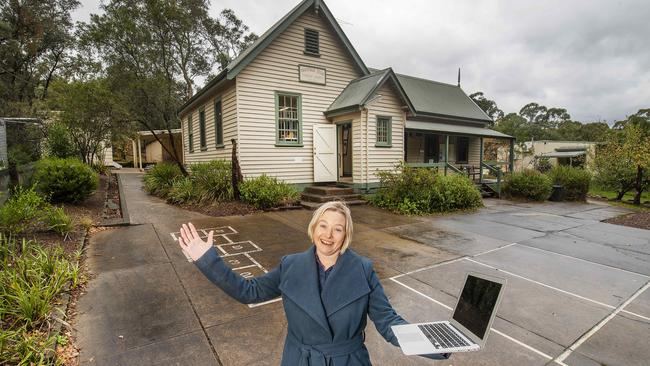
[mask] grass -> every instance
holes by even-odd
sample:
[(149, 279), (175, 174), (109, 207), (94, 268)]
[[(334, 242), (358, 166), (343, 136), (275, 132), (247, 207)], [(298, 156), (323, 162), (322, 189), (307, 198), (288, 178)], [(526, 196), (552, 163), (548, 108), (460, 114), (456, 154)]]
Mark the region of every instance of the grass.
[[(637, 206), (631, 203), (635, 195), (635, 191), (628, 191), (623, 197), (621, 202), (613, 201), (608, 202), (610, 203), (619, 206), (641, 211), (650, 211), (650, 208), (644, 207), (643, 203), (649, 201), (650, 201), (650, 192), (644, 191), (641, 196), (641, 206)], [(592, 184), (589, 189), (588, 196), (595, 197), (600, 197), (612, 200), (616, 198), (617, 194), (615, 191), (607, 190)]]

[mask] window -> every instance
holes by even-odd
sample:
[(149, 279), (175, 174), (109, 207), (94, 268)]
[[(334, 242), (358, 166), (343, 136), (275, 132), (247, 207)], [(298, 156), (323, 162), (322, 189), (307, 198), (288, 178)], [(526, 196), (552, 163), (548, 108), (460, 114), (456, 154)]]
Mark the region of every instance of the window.
[(456, 162), (459, 163), (468, 163), (469, 138), (467, 137), (457, 137), (456, 146)]
[(188, 124), (188, 138), (189, 152), (193, 152), (194, 151), (193, 144), (193, 129), (192, 116), (191, 113), (188, 117), (187, 126)]
[(223, 131), (222, 108), (222, 104), (220, 99), (215, 101), (214, 108), (214, 112), (215, 134), (215, 141), (217, 147), (223, 147)]
[(199, 112), (199, 122), (200, 142), (200, 146), (202, 151), (207, 150), (206, 138), (205, 123), (205, 110), (202, 108)]
[(390, 147), (392, 142), (391, 135), (391, 117), (377, 116), (376, 137), (376, 146), (381, 147)]
[(304, 53), (310, 55), (319, 56), (319, 32), (313, 29), (305, 28), (304, 33), (304, 42), (305, 44)]
[(302, 145), (301, 120), (301, 94), (281, 93), (276, 93), (276, 120), (277, 132), (276, 136), (278, 145)]

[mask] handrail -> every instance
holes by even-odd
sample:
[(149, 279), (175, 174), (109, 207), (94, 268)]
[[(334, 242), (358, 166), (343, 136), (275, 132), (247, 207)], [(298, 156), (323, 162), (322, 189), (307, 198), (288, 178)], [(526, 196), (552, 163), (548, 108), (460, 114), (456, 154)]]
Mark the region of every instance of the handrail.
[(499, 197), (500, 197), (502, 176), (503, 172), (502, 173), (501, 167), (495, 167), (482, 161), (481, 165), (491, 171), (494, 172), (497, 178), (496, 188), (496, 192)]
[(464, 175), (464, 173), (463, 172), (453, 165), (449, 163), (447, 163), (447, 167), (451, 169), (453, 171), (459, 174)]

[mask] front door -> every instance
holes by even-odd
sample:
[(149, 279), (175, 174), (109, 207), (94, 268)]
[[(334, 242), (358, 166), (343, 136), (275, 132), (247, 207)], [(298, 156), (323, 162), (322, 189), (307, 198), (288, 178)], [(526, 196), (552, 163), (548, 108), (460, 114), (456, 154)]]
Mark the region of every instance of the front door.
[(336, 140), (336, 125), (330, 124), (317, 124), (313, 126), (313, 150), (314, 178), (314, 182), (335, 182), (337, 178)]
[(351, 143), (352, 133), (352, 123), (344, 123), (338, 125), (338, 143), (339, 165), (339, 177), (341, 178), (352, 177), (352, 147)]
[(424, 147), (425, 145), (424, 163), (435, 163), (439, 162), (439, 144), (438, 135), (428, 134), (424, 134), (425, 142)]

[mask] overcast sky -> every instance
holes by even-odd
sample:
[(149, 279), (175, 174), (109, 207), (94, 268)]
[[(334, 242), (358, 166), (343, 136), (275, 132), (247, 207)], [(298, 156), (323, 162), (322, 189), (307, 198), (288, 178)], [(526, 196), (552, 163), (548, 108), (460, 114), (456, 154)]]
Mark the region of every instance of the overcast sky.
[[(476, 0), (326, 0), (327, 5), (368, 67), (392, 67), (395, 72), (456, 84), (457, 70), (461, 67), (461, 87), (468, 94), (481, 90), (505, 112), (518, 112), (523, 105), (533, 101), (550, 107), (565, 107), (576, 121), (591, 122), (601, 120), (611, 123), (650, 105), (650, 2), (646, 0), (631, 1), (507, 0), (480, 1)], [(214, 17), (224, 8), (230, 8), (259, 36), (297, 4), (300, 0), (213, 0), (211, 13)], [(99, 12), (99, 0), (82, 0), (83, 6), (72, 15), (76, 21), (87, 21), (90, 13)]]

